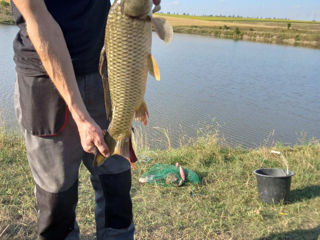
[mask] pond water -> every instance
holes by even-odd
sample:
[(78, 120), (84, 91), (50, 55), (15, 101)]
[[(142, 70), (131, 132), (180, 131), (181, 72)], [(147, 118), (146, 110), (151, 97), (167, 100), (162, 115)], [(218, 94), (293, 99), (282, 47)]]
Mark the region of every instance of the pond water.
[[(149, 127), (136, 126), (144, 137), (139, 137), (143, 143), (153, 148), (166, 146), (167, 142), (166, 134), (168, 134), (173, 146), (178, 146), (182, 139), (196, 136), (199, 129), (205, 129), (209, 126), (217, 125), (221, 136), (231, 145), (240, 145), (246, 147), (253, 147), (272, 142), (281, 142), (285, 144), (295, 144), (298, 139), (320, 138), (320, 50), (238, 41), (217, 39), (209, 37), (179, 34), (175, 34), (172, 44), (167, 45), (162, 42), (154, 35), (153, 54), (159, 65), (162, 79), (159, 83), (149, 76), (147, 87), (146, 98), (150, 114)], [(12, 41), (17, 31), (17, 27), (0, 25), (0, 85), (0, 112), (2, 121), (10, 128), (16, 128), (17, 124), (15, 120), (13, 109), (13, 89), (15, 78), (15, 73), (13, 60)]]

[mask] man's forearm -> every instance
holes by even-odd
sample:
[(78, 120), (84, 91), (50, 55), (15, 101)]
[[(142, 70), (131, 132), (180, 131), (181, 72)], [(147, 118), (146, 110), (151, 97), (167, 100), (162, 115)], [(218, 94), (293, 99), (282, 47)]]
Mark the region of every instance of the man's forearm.
[(59, 26), (47, 10), (43, 2), (39, 1), (40, 6), (36, 6), (32, 15), (25, 14), (26, 16), (27, 32), (41, 60), (44, 67), (55, 86), (67, 104), (72, 115), (76, 122), (82, 122), (90, 118), (81, 97), (77, 84), (69, 52), (67, 48), (63, 34)]
[(69, 52), (62, 32), (59, 26), (48, 11), (44, 2), (44, 0), (13, 0), (16, 6), (23, 16), (25, 20), (28, 34), (49, 76), (68, 106), (71, 113), (77, 125), (82, 147), (87, 153), (95, 153), (97, 148), (106, 157), (109, 151), (107, 146), (104, 141), (104, 132), (90, 116), (82, 100), (76, 80)]

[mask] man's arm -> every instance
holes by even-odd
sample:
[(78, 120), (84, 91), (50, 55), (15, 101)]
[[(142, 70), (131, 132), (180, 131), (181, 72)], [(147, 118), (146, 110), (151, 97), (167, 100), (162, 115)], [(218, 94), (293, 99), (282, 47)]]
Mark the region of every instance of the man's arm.
[(104, 132), (95, 122), (90, 116), (82, 100), (76, 80), (69, 52), (62, 32), (60, 27), (48, 11), (43, 0), (13, 0), (14, 3), (23, 16), (26, 22), (26, 26), (29, 37), (35, 48), (39, 56), (44, 67), (55, 86), (66, 103), (77, 125), (80, 136), (83, 149), (87, 152), (95, 153), (95, 145), (103, 155), (108, 155), (109, 152), (103, 138)]

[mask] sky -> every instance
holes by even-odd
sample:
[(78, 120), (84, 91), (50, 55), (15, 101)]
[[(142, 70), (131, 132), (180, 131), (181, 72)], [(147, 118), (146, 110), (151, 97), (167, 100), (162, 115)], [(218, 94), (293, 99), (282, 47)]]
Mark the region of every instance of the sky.
[(161, 0), (161, 12), (165, 13), (169, 12), (182, 14), (187, 13), (194, 15), (218, 15), (222, 14), (227, 16), (231, 15), (247, 17), (280, 18), (286, 18), (294, 20), (315, 20), (320, 21), (320, 0)]

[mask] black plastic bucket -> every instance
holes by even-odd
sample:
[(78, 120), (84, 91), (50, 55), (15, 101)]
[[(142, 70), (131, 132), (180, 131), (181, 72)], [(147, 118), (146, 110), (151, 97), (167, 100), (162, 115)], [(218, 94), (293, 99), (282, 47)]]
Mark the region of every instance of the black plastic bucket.
[(274, 204), (282, 202), (287, 203), (289, 195), (290, 192), (291, 178), (294, 174), (293, 172), (289, 171), (287, 175), (286, 170), (281, 169), (267, 168), (262, 168), (254, 171), (255, 176), (256, 175), (258, 187), (258, 191), (260, 199), (265, 202), (270, 204)]

